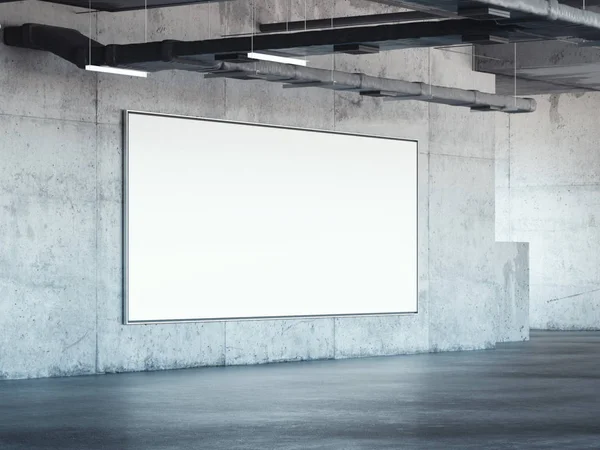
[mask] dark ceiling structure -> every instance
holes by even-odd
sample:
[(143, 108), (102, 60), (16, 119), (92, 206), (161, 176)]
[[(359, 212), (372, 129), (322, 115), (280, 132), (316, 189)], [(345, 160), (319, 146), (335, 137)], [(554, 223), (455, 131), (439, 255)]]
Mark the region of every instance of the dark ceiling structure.
[(446, 42), (449, 34), (460, 40), (462, 32), (479, 33), (479, 24), (474, 21), (447, 21), (440, 27), (430, 27), (425, 30), (418, 24), (399, 24), (369, 27), (345, 28), (294, 33), (281, 33), (197, 41), (167, 41), (120, 45), (104, 45), (92, 40), (75, 30), (36, 24), (27, 24), (17, 27), (7, 27), (4, 32), (4, 42), (10, 46), (50, 52), (82, 68), (92, 65), (156, 72), (164, 70), (183, 70), (199, 72), (208, 77), (223, 77), (247, 80), (259, 80), (281, 83), (288, 88), (320, 88), (353, 92), (363, 96), (378, 97), (390, 100), (416, 100), (470, 108), (474, 111), (498, 111), (508, 113), (530, 112), (535, 110), (535, 100), (461, 89), (429, 85), (424, 83), (382, 78), (344, 72), (304, 67), (278, 63), (258, 63), (250, 59), (249, 52), (300, 51), (305, 54), (343, 53), (357, 55), (377, 52), (383, 49), (400, 48), (429, 45), (433, 42)]
[[(41, 0), (46, 2), (78, 7), (84, 9), (91, 9), (99, 11), (115, 12), (119, 12), (149, 8), (155, 8), (177, 6), (213, 2), (216, 0), (90, 0)], [(0, 3), (6, 3), (18, 0), (0, 0)]]
[[(190, 70), (206, 73), (218, 67), (221, 75), (232, 71), (223, 70), (223, 64), (249, 64), (248, 52), (262, 52), (280, 56), (295, 57), (340, 53), (355, 55), (369, 54), (399, 49), (461, 45), (520, 44), (526, 43), (569, 40), (577, 45), (592, 45), (600, 40), (600, 15), (593, 11), (600, 0), (588, 0), (589, 11), (575, 8), (576, 2), (559, 3), (555, 0), (411, 0), (369, 0), (378, 3), (412, 8), (413, 11), (349, 17), (337, 17), (295, 22), (260, 24), (256, 34), (198, 41), (178, 41), (174, 40), (120, 45), (105, 45), (94, 41), (74, 30), (38, 24), (27, 24), (20, 27), (7, 27), (3, 38), (7, 45), (51, 52), (81, 68), (91, 65), (133, 69), (151, 72), (163, 70)], [(104, 1), (92, 1), (92, 7), (98, 10), (115, 12), (144, 8), (144, 0), (108, 0)], [(163, 7), (204, 2), (198, 0), (147, 0), (147, 7)], [(498, 72), (494, 72), (494, 64), (475, 64), (486, 71), (506, 77), (510, 75), (506, 64), (499, 64)], [(89, 8), (89, 0), (63, 0), (52, 2)], [(544, 72), (544, 84), (552, 79), (552, 69)], [(501, 100), (499, 108), (515, 113)], [(238, 77), (246, 79), (248, 74), (239, 68), (244, 73)]]

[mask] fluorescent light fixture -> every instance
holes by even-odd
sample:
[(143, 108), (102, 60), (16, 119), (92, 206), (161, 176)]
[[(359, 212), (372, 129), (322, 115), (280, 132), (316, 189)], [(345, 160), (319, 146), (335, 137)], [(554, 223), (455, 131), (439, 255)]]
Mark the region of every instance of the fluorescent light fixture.
[(146, 78), (149, 74), (146, 72), (135, 70), (118, 68), (114, 67), (106, 66), (86, 65), (85, 70), (89, 71), (105, 73), (138, 77)]
[(247, 54), (248, 58), (253, 59), (273, 62), (303, 66), (307, 66), (307, 61), (304, 59), (293, 58), (277, 56), (264, 53), (252, 52)]

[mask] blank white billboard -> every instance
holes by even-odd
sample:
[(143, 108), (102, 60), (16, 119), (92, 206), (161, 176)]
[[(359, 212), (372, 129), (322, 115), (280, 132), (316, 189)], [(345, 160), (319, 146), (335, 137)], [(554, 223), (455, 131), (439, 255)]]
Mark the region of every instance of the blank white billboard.
[(417, 309), (417, 142), (410, 141), (133, 112), (126, 112), (125, 191), (125, 323), (243, 318), (414, 313)]

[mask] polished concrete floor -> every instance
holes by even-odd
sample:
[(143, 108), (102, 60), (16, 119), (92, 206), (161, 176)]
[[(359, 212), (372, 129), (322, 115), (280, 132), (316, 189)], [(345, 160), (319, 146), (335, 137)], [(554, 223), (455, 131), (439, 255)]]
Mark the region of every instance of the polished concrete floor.
[(353, 360), (298, 363), (55, 379), (0, 382), (0, 450), (68, 449), (162, 450), (213, 449), (511, 449), (600, 449), (600, 333), (533, 333), (531, 342), (505, 345), (491, 351), (434, 354)]

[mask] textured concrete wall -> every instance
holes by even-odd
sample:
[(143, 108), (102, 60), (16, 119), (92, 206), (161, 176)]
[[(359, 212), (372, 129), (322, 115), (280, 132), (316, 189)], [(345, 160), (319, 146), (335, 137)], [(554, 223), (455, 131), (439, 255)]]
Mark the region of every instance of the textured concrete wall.
[[(429, 168), (430, 172), (429, 223), (430, 347), (434, 351), (486, 348), (493, 347), (497, 340), (494, 334), (493, 320), (496, 298), (493, 251), (494, 247), (494, 114), (475, 114), (466, 109), (432, 104), (429, 108), (430, 126)], [(453, 52), (465, 52), (464, 48), (446, 52), (432, 51), (432, 83), (471, 89), (493, 91), (495, 77), (470, 71), (471, 55)]]
[(600, 154), (597, 148), (600, 135), (597, 124), (597, 113), (600, 96), (594, 93), (584, 94), (557, 94), (538, 97), (538, 111), (533, 114), (498, 119), (497, 136), (497, 234), (498, 240), (525, 241), (530, 243), (531, 272), (530, 319), (532, 328), (583, 330), (600, 328)]
[[(50, 54), (0, 47), (0, 160), (0, 345), (0, 378), (19, 378), (329, 358), (342, 358), (449, 350), (489, 348), (497, 341), (498, 288), (495, 277), (494, 236), (494, 114), (474, 114), (465, 109), (414, 102), (390, 102), (315, 89), (283, 90), (275, 84), (229, 80), (204, 80), (194, 73), (159, 73), (146, 80), (82, 72)], [(403, 316), (252, 321), (135, 326), (122, 326), (121, 110), (131, 109), (391, 136), (419, 140), (419, 314)], [(470, 55), (424, 49), (360, 57), (341, 55), (310, 59), (313, 65), (468, 88), (493, 90), (493, 76), (470, 72)], [(197, 38), (247, 31), (251, 25), (247, 1), (150, 11), (148, 39)], [(90, 15), (73, 15), (73, 9), (42, 3), (23, 2), (0, 5), (2, 25), (36, 21), (77, 28), (87, 33)], [(116, 15), (92, 15), (92, 33), (105, 44), (144, 40), (144, 17), (138, 11)], [(391, 10), (356, 1), (320, 2), (308, 0), (307, 18)], [(304, 17), (305, 1), (294, 3), (290, 12), (284, 2), (269, 0), (256, 7), (258, 20), (281, 20)]]

